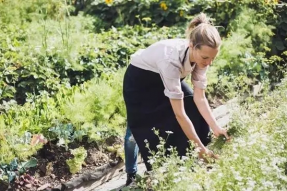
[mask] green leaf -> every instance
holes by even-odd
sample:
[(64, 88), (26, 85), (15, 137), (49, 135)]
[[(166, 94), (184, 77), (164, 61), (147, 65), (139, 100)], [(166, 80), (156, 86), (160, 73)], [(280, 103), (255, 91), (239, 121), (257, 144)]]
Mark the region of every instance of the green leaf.
[(10, 169), (11, 170), (16, 170), (18, 168), (18, 164), (17, 160), (18, 162), (17, 158), (15, 158), (11, 161), (10, 166), (9, 170)]
[(29, 161), (21, 163), (19, 171), (21, 175), (23, 173), (27, 170), (26, 169), (37, 166), (37, 159), (33, 157), (29, 160)]
[(14, 180), (16, 176), (16, 173), (13, 171), (9, 171), (7, 172), (8, 178), (9, 183), (10, 182)]

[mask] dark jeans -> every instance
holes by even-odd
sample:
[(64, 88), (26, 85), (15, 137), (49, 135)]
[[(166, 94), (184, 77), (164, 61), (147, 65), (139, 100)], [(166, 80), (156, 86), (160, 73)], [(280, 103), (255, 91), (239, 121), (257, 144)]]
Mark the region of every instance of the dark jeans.
[(126, 173), (130, 174), (132, 173), (136, 173), (137, 171), (137, 161), (139, 149), (128, 125), (127, 126), (124, 143), (125, 161), (125, 163)]

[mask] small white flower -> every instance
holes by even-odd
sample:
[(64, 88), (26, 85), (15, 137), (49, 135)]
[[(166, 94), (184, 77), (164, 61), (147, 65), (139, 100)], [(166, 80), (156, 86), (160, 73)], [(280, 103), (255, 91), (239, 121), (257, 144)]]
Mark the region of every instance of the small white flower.
[(188, 159), (188, 157), (184, 156), (182, 156), (181, 160), (184, 161)]
[(149, 163), (152, 165), (155, 161), (154, 159), (149, 159), (148, 162)]
[(175, 171), (174, 176), (178, 176), (182, 173), (179, 172), (176, 172)]
[(241, 155), (237, 154), (235, 154), (233, 155), (235, 159), (236, 159)]
[(197, 189), (197, 190), (201, 190), (202, 188), (199, 184), (195, 183), (194, 182), (193, 187)]
[(252, 180), (249, 180), (247, 183), (248, 186), (252, 188), (254, 188), (256, 184), (256, 182)]
[(164, 131), (168, 134), (173, 134), (173, 132), (171, 131)]
[(179, 169), (179, 171), (183, 172), (184, 171), (186, 170), (186, 167), (181, 166)]
[(162, 173), (166, 172), (166, 168), (164, 167), (160, 167), (159, 170), (160, 173)]
[(159, 148), (163, 147), (163, 145), (158, 145), (156, 146), (159, 150)]
[(152, 184), (155, 185), (157, 185), (159, 181), (157, 179), (153, 179), (155, 180), (152, 180)]
[(146, 139), (143, 141), (146, 143), (148, 143), (148, 140)]
[(243, 179), (243, 177), (241, 177), (239, 172), (235, 171), (232, 173), (234, 174), (234, 178), (239, 181), (242, 181)]
[(181, 178), (178, 178), (173, 180), (174, 183), (178, 183), (180, 180), (181, 182)]

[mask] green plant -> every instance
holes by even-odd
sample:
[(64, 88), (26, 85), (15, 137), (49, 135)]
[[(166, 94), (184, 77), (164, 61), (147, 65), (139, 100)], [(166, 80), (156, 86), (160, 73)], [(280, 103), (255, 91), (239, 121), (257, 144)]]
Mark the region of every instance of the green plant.
[(67, 150), (68, 148), (68, 144), (71, 140), (73, 141), (72, 137), (74, 132), (74, 128), (73, 128), (72, 124), (68, 124), (62, 125), (64, 124), (60, 124), (58, 125), (50, 128), (49, 131), (55, 134), (55, 135), (58, 140), (58, 141), (57, 145), (60, 146), (64, 145), (66, 148)]
[[(232, 139), (236, 139), (237, 137), (242, 136), (246, 133), (246, 129), (244, 128), (242, 124), (243, 124), (240, 120), (240, 116), (237, 116), (236, 119), (235, 119), (229, 123), (226, 129), (228, 134), (231, 138), (230, 142), (232, 142)], [(221, 135), (217, 138), (213, 139), (211, 144), (209, 146), (210, 149), (216, 152), (219, 152), (222, 148), (227, 142), (225, 136)], [(234, 115), (233, 117), (235, 118)]]
[[(152, 0), (139, 0), (131, 1), (113, 0), (109, 1), (99, 0), (94, 1), (88, 1), (81, 5), (81, 7), (76, 11), (82, 10), (84, 13), (95, 16), (100, 20), (102, 20), (105, 24), (105, 30), (112, 26), (119, 27), (126, 25), (134, 25), (142, 23), (143, 20), (147, 24), (156, 23), (159, 26), (170, 26), (175, 24), (179, 22), (186, 21), (186, 16), (190, 8), (193, 4), (183, 0), (168, 1)], [(151, 18), (149, 23), (146, 22), (146, 18)]]
[(17, 127), (7, 128), (10, 126), (5, 123), (9, 120), (6, 116), (1, 115), (0, 118), (1, 127), (0, 128), (0, 164), (4, 164), (9, 163), (15, 158), (17, 158), (22, 161), (26, 160), (32, 155), (40, 148), (42, 147), (42, 143), (35, 145), (31, 144), (32, 139), (32, 135), (30, 132), (26, 131), (22, 132)]
[(187, 190), (186, 186), (182, 184), (178, 188), (178, 183), (185, 180), (188, 181), (187, 175), (193, 171), (194, 167), (198, 165), (198, 161), (197, 159), (198, 155), (198, 151), (194, 149), (194, 145), (191, 144), (191, 146), (187, 153), (186, 157), (178, 157), (176, 148), (172, 147), (167, 148), (165, 144), (169, 136), (173, 132), (166, 132), (167, 135), (165, 139), (159, 135), (159, 130), (153, 129), (154, 133), (159, 139), (159, 143), (157, 146), (157, 152), (153, 151), (149, 149), (149, 144), (150, 143), (146, 142), (146, 147), (150, 150), (151, 156), (148, 162), (153, 166), (153, 171), (142, 176), (138, 181), (138, 186), (145, 190), (153, 189), (154, 190)]
[[(231, 22), (229, 26), (233, 26), (229, 33), (228, 38), (224, 38), (222, 46), (218, 57), (213, 64), (214, 68), (211, 67), (210, 73), (210, 87), (208, 87), (210, 92), (217, 92), (216, 95), (223, 98), (232, 97), (236, 94), (240, 93), (242, 94), (249, 93), (253, 86), (259, 82), (266, 82), (269, 78), (269, 73), (273, 73), (268, 64), (269, 63), (267, 58), (265, 58), (267, 52), (258, 52), (263, 51), (265, 46), (269, 45), (272, 33), (271, 31), (272, 27), (268, 26), (262, 21), (253, 22), (253, 17), (256, 17), (257, 13), (253, 10), (248, 8), (242, 8), (242, 10), (238, 16)], [(260, 40), (261, 45), (256, 44)], [(257, 38), (256, 43), (252, 41)]]
[(66, 160), (66, 162), (68, 165), (71, 173), (74, 174), (78, 172), (82, 169), (82, 164), (83, 164), (85, 159), (87, 156), (87, 151), (82, 147), (78, 147), (80, 148), (72, 149), (71, 152), (72, 153), (74, 157), (75, 158)]
[(32, 158), (29, 160), (28, 161), (19, 163), (18, 159), (16, 158), (14, 159), (13, 159), (9, 165), (4, 164), (0, 165), (0, 180), (2, 180), (6, 181), (10, 183), (12, 181), (18, 176), (26, 172), (26, 170), (37, 165), (37, 160), (36, 158)]

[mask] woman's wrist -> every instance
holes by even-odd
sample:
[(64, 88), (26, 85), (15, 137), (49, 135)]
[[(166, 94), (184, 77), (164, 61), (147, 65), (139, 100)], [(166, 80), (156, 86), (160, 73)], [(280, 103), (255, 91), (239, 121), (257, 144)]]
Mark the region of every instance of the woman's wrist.
[(199, 152), (206, 150), (207, 149), (201, 142), (201, 141), (197, 143), (195, 143), (195, 148), (199, 149), (201, 151)]
[(220, 127), (218, 123), (217, 124), (217, 120), (216, 123), (215, 121), (213, 125), (210, 125), (210, 127), (212, 131), (216, 131), (216, 130), (220, 129)]
[(210, 151), (203, 145), (202, 147), (198, 147), (199, 153), (201, 156), (208, 153)]

